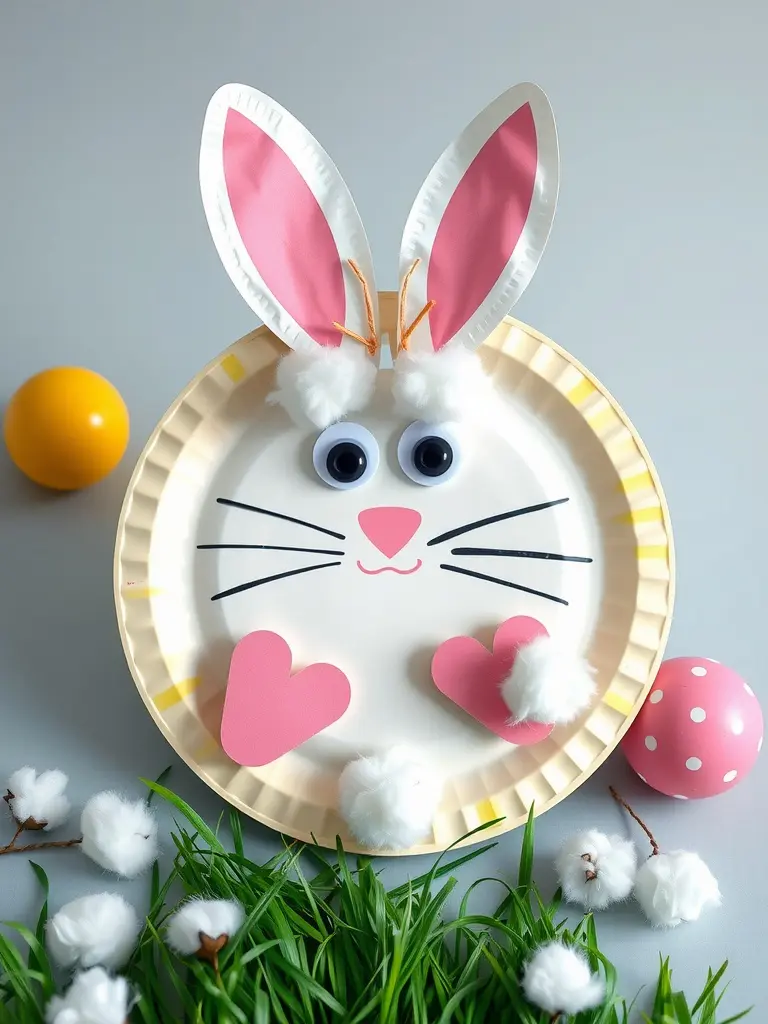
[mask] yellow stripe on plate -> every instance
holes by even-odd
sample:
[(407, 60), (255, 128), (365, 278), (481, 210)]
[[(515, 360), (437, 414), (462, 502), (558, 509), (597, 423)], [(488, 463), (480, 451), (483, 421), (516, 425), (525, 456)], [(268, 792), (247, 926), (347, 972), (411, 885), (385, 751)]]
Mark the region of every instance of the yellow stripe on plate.
[(486, 799), (475, 804), (475, 810), (478, 816), (479, 822), (481, 825), (497, 819), (502, 816), (496, 812), (492, 799)]
[(614, 692), (610, 691), (603, 696), (603, 703), (620, 713), (626, 716), (632, 711), (633, 705), (632, 703)]
[(161, 588), (145, 586), (146, 585), (127, 585), (122, 588), (121, 594), (125, 600), (141, 600), (150, 598), (158, 595), (162, 592)]
[(632, 493), (647, 489), (654, 489), (655, 487), (651, 473), (647, 470), (638, 474), (626, 478), (622, 478), (621, 487), (626, 493)]
[(167, 710), (175, 705), (191, 694), (199, 686), (200, 682), (199, 677), (191, 677), (181, 681), (162, 691), (151, 699), (159, 711), (163, 711)]
[(597, 410), (591, 413), (586, 413), (585, 417), (595, 433), (599, 434), (607, 427), (613, 424), (617, 418), (612, 407), (608, 405)]
[(668, 555), (668, 547), (665, 543), (658, 545), (642, 545), (637, 547), (637, 557), (642, 560), (666, 560)]
[(597, 390), (589, 379), (585, 378), (567, 392), (567, 398), (574, 406), (579, 406)]
[(246, 372), (244, 367), (240, 360), (233, 354), (229, 354), (223, 358), (220, 365), (229, 378), (236, 384), (245, 377)]
[(631, 510), (618, 516), (616, 521), (629, 524), (639, 524), (657, 522), (663, 522), (663, 512), (660, 506), (653, 506), (639, 509)]
[(212, 736), (208, 736), (206, 740), (193, 750), (191, 753), (192, 758), (197, 761), (210, 757), (217, 753), (221, 748), (220, 743)]

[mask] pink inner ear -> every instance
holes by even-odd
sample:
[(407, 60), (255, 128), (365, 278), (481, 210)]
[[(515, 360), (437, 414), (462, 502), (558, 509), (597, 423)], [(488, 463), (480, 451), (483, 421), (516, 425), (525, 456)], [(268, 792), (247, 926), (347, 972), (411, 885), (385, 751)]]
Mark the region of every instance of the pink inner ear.
[(334, 320), (343, 323), (345, 318), (345, 291), (342, 265), (329, 224), (315, 196), (289, 157), (264, 131), (239, 112), (230, 108), (227, 114), (223, 139), (223, 166), (227, 192), (237, 227), (247, 252), (265, 283), (276, 299), (306, 333), (321, 345), (339, 346), (342, 335), (331, 326)]
[(530, 104), (526, 103), (511, 115), (491, 136), (471, 163), (453, 194), (438, 228), (428, 264), (427, 297), (437, 302), (430, 315), (430, 326), (434, 350), (438, 350), (462, 328), (485, 300), (510, 258), (523, 231), (532, 204), (537, 166), (537, 139), (534, 119)]

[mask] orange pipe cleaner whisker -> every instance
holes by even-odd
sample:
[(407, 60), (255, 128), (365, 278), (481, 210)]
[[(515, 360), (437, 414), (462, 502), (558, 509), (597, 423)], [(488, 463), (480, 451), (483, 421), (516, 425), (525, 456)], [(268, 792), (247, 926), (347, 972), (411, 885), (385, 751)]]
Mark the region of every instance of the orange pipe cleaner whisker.
[(364, 337), (350, 330), (343, 325), (335, 321), (332, 326), (344, 335), (357, 341), (365, 346), (370, 356), (374, 356), (378, 347), (378, 339), (376, 333), (374, 311), (371, 295), (366, 281), (356, 261), (349, 259), (348, 264), (362, 286), (369, 332), (368, 337)]
[(419, 324), (435, 305), (435, 300), (429, 300), (408, 327), (406, 327), (405, 312), (408, 287), (411, 276), (421, 261), (418, 257), (409, 269), (404, 278), (400, 295), (399, 310), (399, 345), (402, 350), (408, 350), (409, 339)]

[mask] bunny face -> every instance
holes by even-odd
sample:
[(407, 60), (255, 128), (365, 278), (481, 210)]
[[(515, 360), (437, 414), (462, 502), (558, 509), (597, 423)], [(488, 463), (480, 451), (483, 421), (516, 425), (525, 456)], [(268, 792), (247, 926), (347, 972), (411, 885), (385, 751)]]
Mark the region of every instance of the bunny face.
[[(410, 742), (420, 748), (439, 737), (447, 764), (454, 744), (472, 745), (477, 732), (443, 708), (441, 729), (427, 710), (436, 694), (422, 685), (430, 654), (447, 632), (470, 633), (535, 606), (554, 629), (581, 638), (591, 625), (599, 592), (594, 573), (583, 578), (590, 561), (589, 515), (572, 515), (575, 503), (590, 504), (576, 473), (564, 472), (535, 421), (524, 420), (497, 398), (475, 352), (527, 286), (544, 249), (554, 213), (558, 183), (557, 141), (551, 110), (540, 89), (523, 84), (502, 95), (471, 123), (438, 160), (419, 193), (407, 220), (400, 255), (400, 283), (393, 369), (387, 368), (371, 256), (360, 218), (337, 168), (305, 128), (267, 96), (243, 86), (225, 86), (212, 99), (204, 125), (200, 167), (203, 203), (221, 259), (247, 303), (293, 351), (282, 360), (269, 401), (279, 406), (268, 441), (262, 417), (258, 437), (245, 444), (237, 479), (230, 479), (218, 499), (221, 539), (203, 542), (220, 553), (212, 599), (231, 637), (246, 636), (256, 628), (289, 638), (299, 660), (326, 656), (360, 681), (348, 711), (311, 742), (347, 745), (349, 755), (381, 743), (381, 721), (396, 707)], [(573, 584), (589, 596), (564, 618)], [(225, 720), (243, 716), (233, 697), (225, 710)], [(496, 567), (508, 559), (519, 563), (512, 574)], [(258, 571), (242, 574), (253, 562), (252, 552), (259, 551)]]
[[(592, 769), (616, 741), (660, 661), (671, 615), (671, 565), (665, 505), (641, 444), (616, 404), (569, 355), (506, 315), (533, 276), (550, 231), (559, 186), (557, 142), (550, 106), (536, 86), (517, 86), (493, 101), (439, 158), (416, 198), (403, 234), (397, 293), (376, 292), (366, 233), (340, 174), (311, 134), (273, 100), (244, 85), (219, 89), (206, 114), (199, 164), (203, 205), (222, 263), (263, 326), (204, 369), (167, 413), (140, 460), (121, 517), (117, 567), (121, 629), (128, 661), (153, 715), (184, 758), (242, 809), (291, 835), (332, 845), (339, 834), (348, 848), (442, 849), (482, 822), (505, 815), (507, 828), (524, 821), (531, 803), (544, 810)], [(589, 655), (598, 683), (586, 672), (572, 682), (593, 704), (577, 723), (550, 699), (551, 717), (527, 719), (511, 707), (521, 693), (530, 707), (530, 677), (515, 677), (522, 649), (543, 651), (549, 638)], [(409, 809), (409, 821), (381, 822), (387, 803)], [(545, 675), (562, 686), (562, 658)], [(373, 757), (347, 774), (346, 763), (365, 754)], [(423, 807), (441, 790), (440, 808)]]
[[(318, 432), (291, 423), (281, 408), (261, 414), (256, 427), (246, 425), (211, 487), (197, 532), (196, 590), (207, 637), (238, 639), (259, 628), (290, 639), (295, 665), (327, 660), (343, 669), (352, 683), (352, 699), (344, 716), (305, 745), (307, 756), (347, 760), (359, 753), (380, 750), (394, 728), (405, 744), (424, 752), (449, 775), (457, 757), (466, 765), (494, 764), (503, 745), (437, 693), (430, 679), (430, 661), (440, 642), (453, 635), (489, 637), (496, 624), (515, 615), (534, 615), (551, 633), (581, 644), (594, 630), (603, 588), (602, 569), (591, 560), (599, 545), (596, 503), (581, 466), (564, 456), (561, 443), (542, 428), (537, 416), (517, 403), (501, 404), (493, 424), (464, 432), (455, 425), (426, 425), (404, 419), (392, 410), (392, 370), (380, 370), (373, 399), (365, 413)], [(437, 438), (439, 451), (450, 445), (454, 461), (439, 483), (418, 484), (412, 454), (424, 438)], [(328, 484), (327, 462), (335, 447), (350, 444), (362, 452), (367, 467), (355, 486)], [(233, 418), (248, 424), (249, 410), (264, 397), (254, 386), (238, 396)]]

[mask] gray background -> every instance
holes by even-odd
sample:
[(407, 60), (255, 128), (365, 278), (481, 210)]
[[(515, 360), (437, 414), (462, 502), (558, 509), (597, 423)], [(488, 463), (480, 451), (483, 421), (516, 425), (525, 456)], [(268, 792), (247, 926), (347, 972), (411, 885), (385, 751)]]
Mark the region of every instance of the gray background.
[[(0, 0), (0, 404), (31, 374), (51, 364), (82, 364), (104, 373), (120, 388), (133, 413), (130, 454), (110, 479), (86, 493), (53, 498), (25, 482), (0, 452), (0, 777), (25, 762), (67, 770), (77, 800), (108, 784), (139, 792), (138, 778), (175, 763), (172, 784), (213, 821), (222, 806), (172, 755), (141, 705), (122, 657), (112, 605), (111, 560), (117, 514), (134, 459), (170, 400), (208, 359), (255, 325), (250, 312), (225, 275), (209, 237), (198, 196), (197, 155), (202, 118), (209, 96), (224, 81), (244, 81), (271, 93), (298, 116), (334, 155), (356, 198), (373, 245), (380, 287), (395, 288), (397, 250), (404, 217), (422, 179), (443, 146), (491, 99), (514, 81), (534, 79), (548, 91), (559, 125), (563, 162), (561, 203), (547, 254), (515, 314), (566, 346), (612, 389), (638, 426), (658, 465), (672, 509), (679, 563), (677, 611), (668, 654), (710, 655), (734, 666), (768, 699), (764, 673), (765, 475), (765, 277), (768, 6), (755, 0), (623, 3), (487, 0), (254, 2)], [(597, 928), (629, 995), (652, 979), (660, 950), (672, 956), (680, 984), (699, 984), (708, 965), (731, 957), (733, 984), (728, 1006), (768, 1008), (763, 936), (767, 758), (744, 784), (714, 802), (681, 804), (657, 796), (633, 779), (619, 753), (586, 786), (538, 823), (538, 874), (546, 889), (552, 882), (549, 861), (564, 833), (578, 826), (624, 827), (605, 791), (609, 780), (623, 786), (667, 846), (700, 851), (722, 882), (724, 909), (667, 935), (652, 932), (631, 905), (600, 916)], [(23, 858), (0, 859), (0, 917), (30, 919), (39, 899)], [(39, 856), (53, 878), (53, 904), (104, 884), (78, 853)], [(482, 872), (512, 873), (520, 838), (512, 833), (486, 859)], [(275, 836), (253, 824), (247, 830), (258, 856), (275, 848)], [(143, 899), (144, 881), (123, 888)]]

